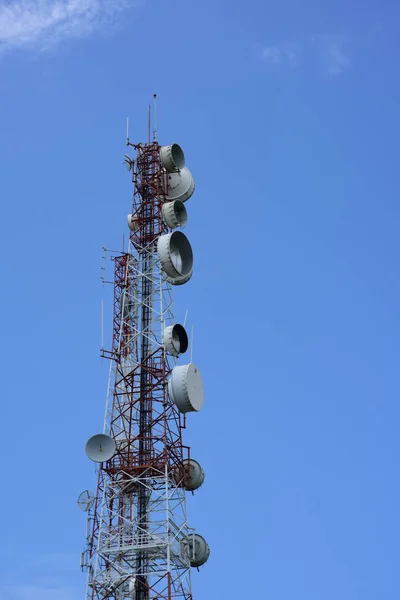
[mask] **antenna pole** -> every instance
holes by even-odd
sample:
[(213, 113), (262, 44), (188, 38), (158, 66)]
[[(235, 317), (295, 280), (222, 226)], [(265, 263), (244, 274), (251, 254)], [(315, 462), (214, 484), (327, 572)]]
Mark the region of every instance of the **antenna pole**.
[(157, 138), (157, 94), (154, 94), (153, 97), (153, 108), (154, 116), (153, 135), (153, 142), (155, 142)]
[(150, 144), (151, 140), (151, 133), (150, 135), (151, 127), (151, 107), (149, 103), (148, 110), (148, 144)]

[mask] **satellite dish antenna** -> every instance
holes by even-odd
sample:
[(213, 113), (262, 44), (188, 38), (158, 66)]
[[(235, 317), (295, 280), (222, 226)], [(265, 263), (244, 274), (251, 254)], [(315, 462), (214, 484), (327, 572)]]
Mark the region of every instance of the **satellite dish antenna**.
[(90, 510), (94, 503), (95, 497), (92, 491), (88, 490), (84, 490), (79, 496), (77, 502), (79, 508), (84, 512), (86, 512)]
[(113, 457), (116, 450), (116, 446), (114, 440), (110, 436), (103, 434), (98, 434), (93, 436), (87, 441), (86, 446), (86, 454), (93, 462), (100, 463), (107, 461)]

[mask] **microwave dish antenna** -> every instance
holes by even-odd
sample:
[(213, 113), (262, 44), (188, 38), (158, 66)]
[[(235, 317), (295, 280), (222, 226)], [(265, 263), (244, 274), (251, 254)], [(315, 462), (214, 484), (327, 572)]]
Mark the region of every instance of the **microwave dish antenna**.
[(205, 564), (209, 557), (210, 553), (210, 549), (205, 539), (200, 535), (195, 533), (189, 535), (184, 542), (187, 547), (188, 552), (190, 557), (190, 563), (192, 567), (199, 567)]
[(186, 352), (188, 348), (189, 342), (187, 333), (185, 329), (182, 325), (178, 324), (174, 324), (165, 328), (163, 334), (162, 338), (162, 342), (166, 349), (169, 354), (176, 357)]
[(185, 203), (193, 194), (195, 190), (195, 182), (193, 177), (188, 168), (185, 167), (177, 172), (172, 172), (168, 174), (167, 181), (167, 192), (165, 198), (168, 201), (180, 200)]
[(168, 202), (163, 204), (162, 211), (163, 219), (170, 229), (174, 229), (178, 227), (182, 227), (186, 225), (188, 218), (187, 211), (184, 204), (181, 200), (174, 200), (176, 201)]
[(86, 453), (90, 460), (97, 463), (101, 463), (110, 460), (114, 455), (116, 451), (116, 446), (114, 440), (110, 436), (103, 434), (96, 434), (89, 439), (86, 444)]
[(176, 278), (188, 275), (191, 271), (193, 267), (193, 252), (189, 241), (185, 235), (179, 231), (174, 232), (160, 236), (157, 245), (157, 249), (161, 264), (161, 268), (169, 277)]
[(175, 468), (174, 477), (176, 484), (183, 487), (186, 491), (194, 491), (201, 487), (204, 481), (205, 477), (204, 471), (199, 463), (192, 459), (185, 459)]
[(160, 157), (161, 163), (165, 170), (170, 173), (177, 171), (185, 167), (185, 157), (182, 148), (178, 144), (174, 143), (174, 144), (167, 146), (161, 147), (160, 152)]
[(168, 391), (171, 398), (181, 413), (184, 414), (188, 412), (197, 412), (201, 410), (204, 402), (204, 391), (202, 379), (199, 369), (192, 363), (176, 366), (172, 370), (171, 377), (168, 383)]
[(90, 510), (94, 503), (95, 499), (95, 497), (92, 491), (88, 490), (84, 490), (79, 496), (77, 502), (78, 507), (84, 512), (88, 512)]

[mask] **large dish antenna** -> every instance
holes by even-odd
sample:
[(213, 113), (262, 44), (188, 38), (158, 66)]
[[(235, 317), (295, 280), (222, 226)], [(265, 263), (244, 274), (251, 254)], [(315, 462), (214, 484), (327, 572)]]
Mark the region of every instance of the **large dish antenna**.
[(184, 542), (187, 548), (189, 555), (190, 565), (193, 567), (199, 567), (205, 564), (209, 557), (210, 553), (210, 549), (206, 541), (203, 537), (198, 534), (191, 534), (187, 536)]
[(204, 390), (201, 375), (199, 369), (192, 363), (176, 366), (172, 370), (170, 379), (168, 383), (168, 391), (171, 398), (181, 413), (194, 412), (200, 411), (204, 402)]
[(185, 164), (185, 159), (184, 154), (182, 149), (177, 143), (167, 146), (161, 147), (160, 152), (160, 158), (162, 166), (166, 169), (167, 172), (174, 172), (184, 168)]
[(201, 487), (204, 481), (205, 477), (204, 471), (199, 463), (192, 459), (185, 459), (174, 469), (174, 479), (177, 485), (188, 491), (194, 491)]
[(188, 275), (191, 271), (193, 266), (193, 252), (189, 241), (185, 235), (180, 231), (176, 231), (169, 234), (160, 236), (157, 243), (157, 249), (162, 269), (168, 277), (177, 278)]
[(116, 451), (116, 446), (114, 440), (110, 436), (103, 434), (98, 434), (93, 436), (87, 441), (86, 446), (86, 453), (89, 458), (93, 461), (97, 463), (101, 463), (107, 461), (113, 457)]
[(180, 200), (164, 203), (162, 207), (162, 212), (163, 218), (166, 224), (172, 229), (186, 225), (188, 219), (187, 212), (183, 202)]
[(84, 490), (79, 496), (77, 502), (79, 508), (84, 512), (85, 512), (89, 511), (92, 506), (93, 506), (95, 499), (94, 493), (89, 490)]
[(170, 173), (169, 172), (167, 182), (167, 192), (165, 198), (168, 201), (180, 200), (184, 202), (190, 198), (194, 192), (195, 188), (195, 182), (193, 177), (188, 168), (185, 167), (178, 172)]
[(188, 340), (188, 336), (185, 329), (182, 325), (178, 324), (174, 324), (174, 325), (166, 327), (163, 332), (162, 338), (162, 342), (166, 349), (169, 354), (173, 356), (177, 357), (181, 354), (186, 352), (188, 348), (189, 341)]

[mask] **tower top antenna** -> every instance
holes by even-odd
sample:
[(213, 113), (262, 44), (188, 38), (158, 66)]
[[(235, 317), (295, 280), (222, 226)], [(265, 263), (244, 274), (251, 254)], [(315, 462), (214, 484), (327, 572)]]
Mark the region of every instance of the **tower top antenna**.
[(154, 114), (153, 121), (153, 141), (156, 141), (157, 137), (157, 94), (153, 94), (153, 110)]

